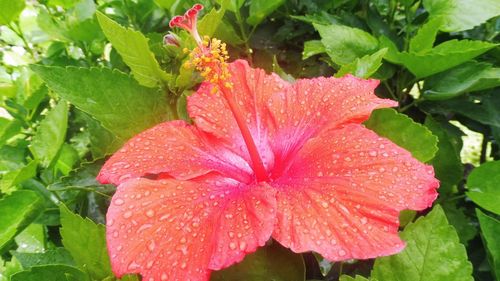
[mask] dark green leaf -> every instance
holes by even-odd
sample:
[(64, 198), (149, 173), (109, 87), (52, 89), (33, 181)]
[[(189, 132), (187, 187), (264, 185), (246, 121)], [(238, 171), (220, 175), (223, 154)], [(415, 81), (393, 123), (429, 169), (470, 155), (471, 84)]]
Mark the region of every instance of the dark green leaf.
[(432, 18), (444, 18), (444, 23), (441, 28), (443, 31), (452, 32), (467, 30), (472, 28), (480, 24), (493, 17), (500, 15), (500, 2), (496, 0), (424, 0), (423, 3), (425, 8), (429, 13)]
[(453, 135), (440, 124), (429, 116), (425, 121), (425, 126), (431, 131), (433, 135), (437, 136), (439, 140), (438, 145), (438, 150), (435, 156), (430, 163), (433, 165), (436, 176), (440, 181), (440, 187), (439, 192), (443, 194), (451, 192), (454, 186), (458, 184), (462, 180), (464, 172), (464, 168), (460, 157), (461, 145), (457, 143), (457, 138), (460, 139), (460, 135)]
[(437, 146), (438, 139), (424, 126), (415, 122), (410, 118), (391, 109), (380, 109), (374, 111), (369, 119), (365, 123), (366, 127), (374, 131), (379, 135), (389, 139), (398, 145), (410, 151), (415, 158), (423, 162), (427, 162), (433, 158), (438, 149)]
[(425, 80), (424, 89), (424, 98), (431, 100), (442, 100), (452, 98), (468, 92), (472, 92), (495, 87), (500, 86), (500, 68), (493, 68), (491, 64), (472, 61), (469, 61), (449, 70), (430, 77)]
[(462, 244), (467, 245), (467, 243), (477, 235), (478, 231), (477, 226), (466, 214), (466, 209), (457, 207), (456, 201), (445, 201), (442, 205), (444, 211), (449, 222), (456, 230)]
[(96, 179), (97, 175), (103, 164), (102, 160), (97, 162), (86, 163), (77, 169), (73, 170), (68, 176), (62, 178), (58, 181), (56, 183), (52, 184), (47, 187), (49, 190), (56, 191), (81, 188), (83, 189), (88, 188), (92, 188), (102, 186)]
[(409, 281), (429, 280), (436, 281), (472, 281), (472, 265), (467, 259), (467, 254), (463, 245), (459, 243), (459, 239), (456, 232), (452, 226), (448, 224), (446, 217), (441, 207), (437, 204), (430, 213), (425, 216), (420, 218), (414, 223), (409, 224), (401, 234), (402, 239), (406, 241), (406, 248), (400, 253), (392, 256), (377, 258), (372, 273), (372, 277), (385, 281), (398, 281), (402, 280)]
[(66, 136), (66, 132), (68, 124), (68, 105), (66, 101), (60, 101), (57, 106), (53, 108), (41, 122), (31, 142), (30, 149), (36, 159), (45, 167), (49, 166), (52, 161), (56, 156), (61, 146), (64, 142)]
[(382, 60), (388, 49), (385, 48), (378, 51), (371, 55), (367, 55), (361, 58), (358, 58), (349, 64), (343, 65), (335, 75), (337, 77), (341, 77), (349, 73), (357, 77), (364, 78), (368, 78), (372, 76), (379, 68), (382, 64)]
[(339, 280), (340, 281), (376, 281), (376, 279), (372, 278), (368, 279), (362, 276), (358, 275), (357, 274), (354, 278), (350, 276), (346, 275), (342, 275)]
[(476, 213), (479, 221), (482, 233), (482, 236), (486, 245), (487, 250), (489, 254), (488, 256), (493, 273), (496, 277), (497, 280), (500, 280), (500, 235), (499, 237), (500, 229), (500, 221), (492, 217), (488, 216), (478, 209), (476, 209)]
[(123, 141), (160, 122), (168, 119), (168, 108), (166, 99), (163, 93), (141, 86), (127, 75), (121, 72), (104, 68), (90, 68), (92, 69), (70, 67), (66, 68), (35, 65), (31, 68), (46, 81), (47, 85), (63, 98), (101, 122), (104, 127), (118, 136)]
[(20, 232), (28, 225), (39, 215), (43, 208), (43, 201), (41, 197), (34, 192), (25, 190), (20, 191), (16, 191), (0, 200), (0, 213), (2, 217), (0, 221), (0, 251)]
[(378, 40), (368, 33), (360, 29), (341, 25), (331, 25), (327, 26), (318, 24), (313, 24), (316, 29), (319, 33), (321, 37), (321, 41), (325, 48), (326, 52), (330, 57), (334, 63), (341, 65), (347, 64), (352, 62), (356, 59), (373, 53), (378, 50)]
[(467, 196), (473, 200), (476, 204), (485, 209), (500, 215), (500, 190), (499, 186), (500, 180), (500, 161), (495, 161), (491, 162), (487, 162), (476, 168), (471, 172), (467, 180), (467, 187), (468, 189)]
[(28, 270), (22, 271), (15, 274), (11, 276), (11, 281), (90, 281), (88, 277), (83, 272), (76, 268), (71, 266), (65, 265), (45, 265), (41, 266), (36, 266), (32, 267)]
[(285, 3), (285, 0), (275, 0), (271, 1), (267, 0), (252, 0), (250, 3), (249, 17), (247, 19), (247, 23), (253, 26), (260, 24), (264, 19), (280, 6)]
[(301, 256), (293, 253), (275, 242), (272, 244), (259, 249), (254, 253), (247, 255), (243, 261), (226, 269), (212, 273), (211, 281), (238, 281), (242, 280), (249, 281), (271, 280), (276, 281), (305, 281), (305, 270), (303, 260)]
[(25, 1), (23, 0), (0, 0), (0, 25), (5, 25), (17, 19), (25, 7)]
[(97, 12), (97, 17), (103, 31), (107, 38), (122, 57), (124, 62), (131, 68), (134, 78), (142, 85), (148, 87), (155, 87), (164, 82), (168, 82), (171, 76), (162, 70), (152, 52), (150, 51), (147, 38), (140, 32), (125, 28), (121, 26), (100, 12)]
[(61, 215), (61, 223), (62, 227), (60, 231), (63, 245), (70, 253), (79, 267), (83, 268), (94, 278), (100, 280), (112, 275), (109, 258), (107, 252), (105, 236), (105, 226), (96, 224), (88, 218), (84, 219), (68, 210), (66, 206), (61, 205), (60, 209)]

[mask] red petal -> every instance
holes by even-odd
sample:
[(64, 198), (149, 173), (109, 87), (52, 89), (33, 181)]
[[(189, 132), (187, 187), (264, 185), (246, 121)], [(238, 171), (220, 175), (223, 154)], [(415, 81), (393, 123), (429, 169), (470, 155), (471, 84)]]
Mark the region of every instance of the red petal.
[[(373, 92), (379, 81), (374, 80), (364, 80), (349, 75), (342, 78), (319, 78), (299, 80), (292, 85), (282, 80), (275, 74), (268, 75), (262, 70), (249, 67), (247, 61), (237, 60), (229, 65), (230, 72), (234, 86), (232, 93), (248, 121), (248, 125), (266, 167), (272, 167), (273, 178), (279, 177), (287, 164), (307, 140), (326, 127), (337, 126), (346, 123), (360, 123), (368, 118), (372, 110), (378, 108), (396, 106), (397, 102), (376, 97)], [(240, 155), (249, 161), (246, 149), (237, 125), (222, 95), (211, 93), (209, 83), (204, 83), (199, 90), (189, 98), (188, 107), (190, 115), (200, 129), (215, 135), (232, 147), (234, 151), (241, 150)]]
[(277, 223), (273, 236), (279, 242), (297, 252), (316, 251), (331, 260), (363, 259), (392, 254), (401, 250), (405, 246), (398, 236), (398, 212), (404, 209), (420, 210), (430, 206), (437, 196), (436, 189), (440, 183), (435, 179), (432, 167), (418, 162), (408, 152), (360, 125), (350, 124), (340, 129), (324, 131), (305, 145), (286, 174), (290, 175), (272, 185), (278, 188), (277, 197), (278, 210)]
[(242, 260), (246, 253), (254, 252), (257, 247), (264, 245), (270, 237), (275, 220), (275, 194), (272, 188), (264, 184), (249, 186), (238, 184), (234, 180), (212, 177), (202, 182), (167, 180), (156, 181), (145, 179), (130, 180), (123, 184), (114, 196), (107, 214), (107, 240), (113, 271), (119, 277), (127, 273), (141, 273), (143, 280), (194, 281), (209, 280), (210, 270), (219, 270)]
[(101, 183), (112, 183), (117, 185), (127, 180), (151, 174), (155, 175), (165, 173), (178, 179), (189, 179), (215, 171), (243, 182), (250, 182), (252, 172), (246, 161), (220, 144), (212, 137), (200, 131), (196, 128), (182, 121), (175, 121), (163, 123), (141, 133), (130, 140), (106, 162), (100, 172), (98, 179)]

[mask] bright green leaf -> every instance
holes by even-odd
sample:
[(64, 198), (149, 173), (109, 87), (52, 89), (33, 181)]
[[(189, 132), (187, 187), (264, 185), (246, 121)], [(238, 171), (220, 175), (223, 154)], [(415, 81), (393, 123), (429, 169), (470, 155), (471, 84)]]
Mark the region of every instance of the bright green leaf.
[(352, 62), (357, 58), (374, 53), (378, 48), (378, 40), (368, 33), (360, 29), (341, 25), (331, 25), (327, 26), (318, 24), (313, 24), (315, 28), (319, 33), (321, 37), (321, 41), (325, 48), (326, 52), (330, 57), (334, 63), (341, 65), (347, 64)]
[(466, 193), (468, 197), (478, 205), (483, 208), (500, 215), (500, 190), (499, 186), (500, 180), (500, 161), (495, 161), (491, 162), (487, 162), (476, 168), (471, 172), (467, 180), (467, 187), (469, 191)]
[(16, 251), (10, 253), (21, 263), (24, 268), (28, 268), (33, 266), (55, 264), (62, 264), (74, 266), (75, 264), (70, 254), (66, 249), (62, 248), (57, 248), (53, 249), (50, 249), (45, 252), (41, 253), (24, 253)]
[(269, 280), (278, 281), (305, 281), (305, 271), (304, 262), (301, 256), (293, 253), (289, 250), (276, 243), (272, 244), (261, 248), (254, 253), (247, 255), (243, 261), (228, 268), (220, 271), (216, 271), (212, 273), (211, 281), (240, 281), (238, 280), (253, 281)]
[(70, 253), (79, 267), (83, 268), (94, 278), (100, 280), (108, 276), (112, 275), (109, 258), (107, 252), (105, 236), (105, 226), (96, 224), (88, 218), (84, 219), (78, 215), (73, 214), (66, 206), (60, 205), (61, 219), (61, 223), (62, 227), (60, 231), (63, 245)]
[(39, 253), (45, 251), (45, 229), (43, 225), (39, 224), (31, 224), (25, 229), (15, 237), (15, 241), (18, 246), (16, 252), (27, 253)]
[(216, 0), (216, 2), (222, 6), (225, 6), (229, 11), (236, 12), (241, 8), (245, 1), (246, 0), (229, 0), (231, 1), (223, 0)]
[(0, 213), (2, 217), (0, 221), (0, 251), (20, 232), (38, 216), (43, 208), (44, 203), (41, 197), (34, 192), (25, 190), (20, 191), (16, 191), (0, 200)]
[(65, 140), (68, 123), (68, 112), (69, 108), (66, 101), (60, 101), (57, 106), (53, 108), (41, 122), (31, 142), (30, 149), (36, 159), (45, 167), (49, 166), (52, 161), (56, 156)]
[(285, 0), (271, 0), (273, 1), (265, 0), (252, 0), (250, 3), (249, 16), (247, 19), (247, 23), (253, 26), (260, 24), (266, 17), (276, 10), (280, 6), (285, 3)]
[(25, 7), (25, 0), (0, 0), (0, 25), (5, 25), (17, 19)]
[(0, 256), (0, 281), (11, 281), (10, 278), (12, 275), (23, 270), (23, 268), (20, 262), (14, 257), (9, 261), (4, 264)]
[(388, 49), (385, 48), (378, 51), (371, 55), (367, 55), (356, 59), (352, 62), (348, 64), (342, 65), (338, 72), (334, 75), (337, 77), (341, 77), (349, 73), (357, 77), (364, 78), (368, 78), (372, 76), (379, 68), (382, 64), (382, 60)]
[(417, 33), (410, 41), (409, 45), (409, 49), (410, 53), (417, 53), (432, 49), (437, 34), (442, 24), (442, 19), (438, 18), (436, 19), (431, 19), (420, 28)]
[(410, 70), (413, 74), (419, 78), (426, 77), (438, 73), (456, 66), (482, 54), (498, 45), (486, 42), (465, 40), (449, 40), (427, 51), (418, 53), (411, 53), (403, 52), (398, 54), (398, 61)]
[(42, 77), (50, 88), (63, 98), (101, 122), (102, 125), (117, 136), (123, 141), (159, 123), (168, 119), (168, 105), (164, 93), (141, 86), (127, 75), (121, 72), (104, 68), (90, 68), (92, 69), (70, 67), (66, 68), (35, 65), (31, 68)]
[(379, 280), (388, 281), (419, 281), (423, 280), (442, 281), (472, 281), (472, 265), (467, 259), (467, 254), (464, 246), (460, 244), (458, 236), (454, 228), (448, 224), (446, 217), (441, 207), (437, 204), (430, 213), (425, 216), (420, 218), (414, 223), (409, 224), (401, 234), (401, 238), (406, 241), (406, 248), (401, 252), (392, 256), (377, 258), (375, 262), (371, 276)]
[(32, 267), (28, 270), (22, 271), (15, 274), (11, 276), (11, 281), (90, 281), (87, 275), (77, 268), (71, 266), (65, 265), (44, 265), (42, 266), (36, 266)]
[(155, 57), (149, 48), (148, 39), (141, 33), (137, 31), (123, 27), (98, 11), (97, 13), (97, 17), (103, 31), (107, 38), (122, 57), (124, 62), (131, 68), (134, 78), (142, 85), (148, 87), (155, 87), (164, 82), (168, 82), (170, 79), (170, 74), (168, 74), (161, 69)]
[(20, 132), (22, 128), (22, 124), (19, 120), (15, 119), (12, 120), (1, 117), (0, 118), (0, 146), (4, 144), (10, 139), (15, 136)]
[(226, 8), (225, 10), (224, 6), (220, 6), (222, 7), (218, 10), (214, 8), (209, 12), (199, 21), (198, 26), (198, 30), (201, 36), (206, 36), (213, 37), (214, 34), (221, 23), (225, 13)]
[(31, 161), (30, 163), (15, 170), (7, 172), (0, 180), (0, 192), (9, 194), (16, 189), (12, 188), (27, 180), (36, 176), (37, 168), (38, 165), (37, 161)]
[(491, 18), (500, 15), (500, 1), (496, 0), (424, 0), (423, 3), (425, 8), (429, 13), (431, 18), (444, 18), (444, 23), (441, 29), (448, 32), (456, 32), (471, 29), (476, 26), (481, 24)]
[(500, 280), (500, 235), (499, 237), (500, 229), (500, 221), (492, 217), (488, 216), (478, 209), (476, 209), (476, 213), (480, 224), (482, 236), (484, 240), (489, 256), (488, 254), (490, 264), (493, 271), (492, 273), (495, 275), (497, 280)]
[(304, 42), (304, 49), (302, 55), (302, 59), (304, 60), (308, 58), (318, 54), (325, 53), (326, 51), (325, 47), (321, 41), (319, 40), (312, 40)]
[(424, 98), (431, 100), (442, 100), (452, 98), (468, 92), (477, 91), (500, 86), (500, 68), (494, 68), (491, 64), (472, 61), (469, 61), (449, 70), (430, 77), (425, 80), (424, 89)]
[(374, 131), (379, 135), (388, 139), (412, 153), (415, 158), (423, 162), (427, 162), (433, 158), (438, 149), (437, 146), (438, 139), (424, 126), (415, 122), (410, 118), (403, 114), (397, 112), (393, 109), (379, 109), (374, 111), (369, 119), (365, 123), (366, 127)]
[(165, 9), (170, 10), (172, 6), (177, 0), (154, 0), (155, 3), (160, 7)]

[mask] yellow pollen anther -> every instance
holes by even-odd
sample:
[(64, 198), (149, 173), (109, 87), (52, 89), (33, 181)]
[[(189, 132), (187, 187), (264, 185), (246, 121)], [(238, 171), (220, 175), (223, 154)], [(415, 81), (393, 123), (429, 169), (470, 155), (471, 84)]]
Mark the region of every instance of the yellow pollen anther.
[(198, 71), (205, 80), (215, 86), (212, 90), (212, 92), (216, 92), (218, 88), (225, 88), (230, 89), (234, 86), (229, 80), (231, 76), (227, 61), (228, 57), (228, 53), (226, 48), (226, 44), (215, 38), (210, 39), (208, 36), (204, 36), (202, 42), (189, 55), (189, 61), (185, 63), (185, 65), (192, 66)]

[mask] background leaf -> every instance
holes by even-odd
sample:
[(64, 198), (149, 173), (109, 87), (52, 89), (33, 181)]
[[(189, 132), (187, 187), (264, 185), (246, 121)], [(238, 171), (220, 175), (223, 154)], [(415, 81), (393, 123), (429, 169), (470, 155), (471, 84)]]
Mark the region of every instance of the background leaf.
[(12, 21), (17, 19), (25, 7), (25, 1), (23, 0), (0, 0), (0, 25), (4, 25), (9, 23)]
[(31, 151), (35, 157), (42, 165), (49, 166), (52, 161), (56, 156), (65, 140), (68, 120), (68, 104), (64, 101), (60, 101), (47, 115), (38, 128), (35, 135), (33, 137), (30, 147)]
[(467, 180), (467, 186), (468, 190), (467, 195), (472, 201), (483, 208), (500, 215), (500, 190), (499, 186), (500, 178), (500, 161), (495, 161), (482, 164), (481, 166), (474, 169), (469, 176)]
[(364, 123), (366, 127), (374, 131), (381, 136), (389, 139), (400, 146), (411, 152), (415, 158), (423, 162), (431, 160), (437, 151), (437, 145), (438, 139), (424, 126), (415, 122), (405, 115), (398, 113), (392, 109), (379, 109), (374, 111), (369, 119)]
[(98, 11), (97, 18), (105, 35), (122, 57), (125, 63), (131, 68), (134, 78), (142, 85), (148, 87), (154, 87), (164, 82), (168, 82), (171, 76), (162, 70), (152, 52), (150, 51), (147, 38), (140, 32), (125, 28), (121, 26)]
[(6, 245), (20, 232), (38, 216), (43, 208), (43, 202), (42, 198), (32, 191), (23, 190), (14, 192), (10, 195), (0, 200), (0, 214), (2, 214), (2, 218), (0, 221), (0, 253)]
[(500, 233), (500, 221), (492, 217), (488, 216), (478, 209), (476, 209), (477, 216), (479, 220), (480, 225), (482, 232), (482, 236), (488, 250), (490, 264), (497, 280), (500, 280), (500, 238), (498, 234)]
[(116, 70), (94, 68), (90, 69), (69, 67), (70, 68), (38, 66), (32, 66), (33, 70), (38, 73), (51, 89), (63, 98), (101, 122), (103, 126), (120, 138), (125, 140), (146, 129), (160, 122), (168, 119), (168, 104), (164, 95), (156, 90), (143, 87), (139, 85), (127, 75)]
[(229, 268), (212, 273), (211, 281), (235, 281), (239, 280), (254, 281), (266, 280), (281, 281), (305, 281), (304, 261), (300, 255), (295, 255), (287, 249), (283, 247), (276, 242), (272, 244), (261, 248), (254, 253), (247, 255), (243, 261)]
[(371, 275), (379, 280), (390, 281), (402, 280), (409, 281), (427, 280), (438, 281), (458, 281), (473, 280), (472, 275), (472, 265), (468, 262), (466, 252), (464, 246), (459, 243), (459, 239), (453, 227), (448, 224), (446, 217), (441, 207), (437, 204), (431, 212), (424, 217), (418, 219), (415, 223), (409, 224), (401, 234), (402, 239), (406, 241), (406, 247), (401, 253), (391, 256), (376, 259), (374, 267)]
[(111, 268), (106, 246), (105, 233), (105, 229), (103, 225), (97, 225), (89, 219), (85, 219), (73, 213), (66, 207), (66, 206), (60, 205), (61, 219), (61, 223), (62, 227), (60, 231), (63, 245), (70, 253), (78, 266), (85, 269), (93, 278), (100, 280), (112, 275)]

